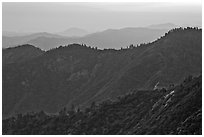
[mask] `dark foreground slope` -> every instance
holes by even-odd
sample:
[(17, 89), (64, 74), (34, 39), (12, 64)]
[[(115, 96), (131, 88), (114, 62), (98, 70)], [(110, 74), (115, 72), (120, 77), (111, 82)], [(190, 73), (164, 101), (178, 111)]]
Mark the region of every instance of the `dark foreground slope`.
[(182, 84), (175, 86), (170, 89), (152, 90), (136, 90), (124, 96), (119, 96), (115, 101), (107, 100), (97, 105), (94, 103), (83, 111), (74, 107), (67, 112), (65, 108), (56, 115), (48, 115), (43, 112), (37, 113), (29, 113), (24, 115), (20, 114), (15, 117), (3, 120), (3, 134), (99, 134), (97, 135), (106, 134), (182, 134), (202, 134), (202, 77), (200, 76), (195, 78), (187, 77)]
[[(98, 50), (95, 48), (91, 48), (84, 45), (74, 44), (64, 47), (60, 47), (46, 52), (41, 55), (24, 62), (18, 61), (8, 65), (4, 65), (2, 69), (3, 81), (2, 83), (3, 117), (18, 113), (23, 113), (31, 111), (38, 111), (43, 110), (49, 113), (55, 113), (65, 106), (69, 108), (73, 104), (82, 108), (90, 105), (93, 101), (100, 102), (107, 99), (107, 98), (114, 99), (119, 95), (123, 95), (135, 89), (153, 89), (156, 83), (160, 82), (160, 85), (165, 87), (172, 83), (176, 84), (181, 82), (183, 78), (189, 75), (199, 75), (202, 71), (202, 31), (199, 29), (187, 28), (189, 29), (176, 29), (169, 32), (163, 37), (152, 43), (146, 44), (142, 44), (138, 47), (130, 47), (129, 49), (115, 50)], [(7, 60), (3, 60), (3, 64), (7, 64)], [(3, 51), (3, 54), (9, 49), (7, 49)]]

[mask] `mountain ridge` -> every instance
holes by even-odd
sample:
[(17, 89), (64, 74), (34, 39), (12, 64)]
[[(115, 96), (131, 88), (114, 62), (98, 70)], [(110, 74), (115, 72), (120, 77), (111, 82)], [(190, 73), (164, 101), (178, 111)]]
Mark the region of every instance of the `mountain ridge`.
[[(86, 45), (72, 44), (65, 47), (61, 46), (55, 49), (50, 50), (26, 63), (15, 63), (11, 65), (7, 65), (2, 68), (3, 72), (3, 116), (21, 112), (44, 110), (50, 113), (54, 113), (64, 106), (70, 107), (73, 104), (83, 108), (94, 101), (100, 102), (108, 98), (112, 98), (126, 93), (134, 89), (152, 89), (158, 81), (160, 82), (160, 86), (167, 86), (171, 83), (179, 83), (183, 77), (190, 75), (199, 75), (201, 72), (202, 64), (201, 60), (202, 52), (202, 45), (201, 30), (194, 28), (180, 28), (169, 31), (166, 35), (151, 43), (143, 44), (137, 47), (131, 46), (129, 48), (120, 50), (108, 49), (101, 50), (93, 47), (87, 47)], [(17, 107), (13, 107), (17, 102), (21, 102)], [(8, 100), (12, 97), (12, 101)], [(16, 91), (14, 96), (14, 91)]]

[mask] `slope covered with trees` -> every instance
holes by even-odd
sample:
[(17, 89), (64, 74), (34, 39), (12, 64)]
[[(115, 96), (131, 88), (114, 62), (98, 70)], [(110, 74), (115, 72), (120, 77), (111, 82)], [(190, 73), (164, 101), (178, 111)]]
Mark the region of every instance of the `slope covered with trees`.
[(12, 48), (3, 49), (2, 55), (2, 59), (3, 65), (7, 64), (18, 63), (22, 63), (26, 61), (28, 61), (41, 55), (45, 52), (40, 49), (31, 45), (27, 44), (25, 45), (23, 45)]
[(3, 134), (71, 134), (86, 135), (95, 134), (100, 135), (104, 134), (108, 135), (125, 134), (172, 134), (177, 135), (190, 134), (192, 135), (197, 134), (202, 134), (202, 76), (193, 78), (190, 76), (185, 79), (183, 83), (167, 89), (145, 90), (135, 90), (123, 96), (119, 96), (114, 100), (107, 100), (99, 104), (93, 103), (83, 111), (78, 108), (73, 106), (70, 110), (62, 109), (57, 115), (49, 115), (42, 111), (38, 113), (19, 114), (14, 117), (11, 117), (3, 121)]

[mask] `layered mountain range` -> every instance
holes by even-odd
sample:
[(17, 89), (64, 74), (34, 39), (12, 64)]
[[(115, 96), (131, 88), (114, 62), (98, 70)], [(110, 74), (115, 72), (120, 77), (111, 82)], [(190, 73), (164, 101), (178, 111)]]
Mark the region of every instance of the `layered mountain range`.
[(144, 43), (151, 42), (164, 35), (165, 32), (169, 31), (169, 30), (177, 27), (177, 25), (170, 23), (166, 23), (164, 24), (158, 24), (142, 27), (129, 27), (118, 29), (108, 29), (101, 31), (90, 31), (90, 32), (80, 28), (70, 28), (66, 30), (61, 32), (49, 33), (45, 32), (31, 33), (32, 32), (26, 33), (22, 33), (3, 31), (2, 44), (3, 48), (14, 47), (18, 45), (27, 44), (35, 45), (36, 46), (44, 50), (49, 50), (53, 48), (55, 48), (60, 45), (65, 45), (68, 43), (77, 43), (84, 44), (97, 47), (101, 49), (107, 48), (111, 48), (120, 49), (121, 47), (125, 48), (131, 44), (137, 45), (138, 44)]
[(81, 109), (83, 109), (88, 106), (93, 102), (102, 102), (108, 99), (114, 100), (119, 96), (137, 90), (152, 90), (157, 85), (156, 89), (164, 87), (168, 88), (170, 84), (177, 84), (183, 81), (183, 79), (189, 75), (196, 76), (202, 74), (202, 30), (197, 28), (177, 28), (165, 33), (162, 37), (150, 43), (137, 45), (137, 46), (132, 45), (127, 48), (123, 48), (119, 50), (111, 49), (98, 49), (94, 46), (90, 47), (84, 44), (70, 44), (66, 46), (62, 46), (46, 51), (41, 50), (38, 48), (28, 44), (19, 46), (14, 48), (9, 48), (3, 49), (2, 87), (3, 111), (3, 118), (19, 113), (24, 113), (34, 111), (39, 111), (43, 110), (48, 113), (56, 113), (64, 107), (69, 108), (73, 105)]

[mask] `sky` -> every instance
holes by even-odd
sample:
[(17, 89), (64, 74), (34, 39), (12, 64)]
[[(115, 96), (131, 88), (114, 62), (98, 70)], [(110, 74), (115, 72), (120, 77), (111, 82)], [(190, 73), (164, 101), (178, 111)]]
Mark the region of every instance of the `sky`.
[(194, 0), (191, 2), (169, 2), (135, 2), (129, 3), (121, 2), (117, 3), (113, 2), (99, 2), (95, 3), (91, 2), (80, 2), (76, 3), (72, 2), (51, 2), (47, 3), (41, 2), (36, 3), (32, 2), (20, 2), (16, 3), (12, 2), (3, 2), (2, 9), (2, 31), (25, 32), (60, 32), (72, 27), (80, 28), (84, 29), (88, 31), (99, 31), (112, 28), (113, 29), (128, 27), (143, 27), (154, 24), (173, 23), (177, 25), (202, 26), (202, 5), (201, 0)]

